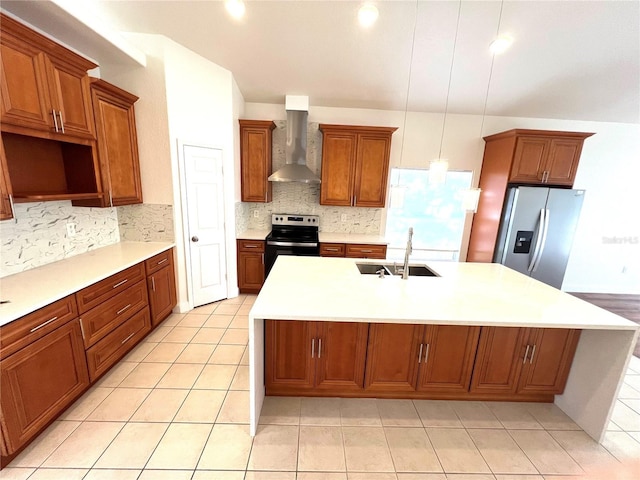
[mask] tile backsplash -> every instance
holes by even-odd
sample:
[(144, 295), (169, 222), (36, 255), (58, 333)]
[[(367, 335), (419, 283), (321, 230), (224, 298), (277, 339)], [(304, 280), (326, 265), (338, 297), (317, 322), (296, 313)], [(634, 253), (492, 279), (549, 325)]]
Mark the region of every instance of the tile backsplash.
[[(57, 201), (55, 202), (19, 203), (14, 205), (15, 220), (0, 221), (0, 248), (1, 256), (0, 277), (16, 273), (119, 242), (118, 217), (115, 208), (103, 208), (73, 207), (70, 201)], [(76, 235), (72, 237), (67, 236), (66, 223), (76, 223)]]
[(117, 212), (120, 236), (121, 241), (165, 241), (174, 242), (173, 208), (172, 205), (151, 204), (137, 204), (117, 207)]
[[(380, 235), (383, 209), (372, 208), (340, 207), (323, 206), (319, 204), (320, 192), (320, 185), (316, 185), (292, 182), (274, 182), (272, 199), (271, 203), (256, 203), (238, 202), (235, 209), (236, 217), (236, 230), (239, 232), (250, 229), (271, 229), (271, 213), (311, 214), (320, 216), (320, 231), (342, 233), (373, 234)], [(320, 171), (322, 148), (322, 135), (319, 129), (319, 124), (310, 122), (307, 128), (307, 166), (320, 177)], [(272, 141), (273, 145), (272, 156), (274, 171), (285, 165), (286, 121), (276, 121), (276, 127), (273, 131)], [(346, 215), (346, 221), (342, 221), (342, 215)]]

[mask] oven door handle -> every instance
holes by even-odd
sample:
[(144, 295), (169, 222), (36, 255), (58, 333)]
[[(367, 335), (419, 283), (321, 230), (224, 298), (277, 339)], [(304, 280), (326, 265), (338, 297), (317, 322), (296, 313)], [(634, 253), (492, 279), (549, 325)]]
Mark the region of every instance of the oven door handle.
[(311, 242), (292, 242), (272, 241), (267, 241), (267, 245), (279, 246), (292, 247), (317, 247), (319, 243)]

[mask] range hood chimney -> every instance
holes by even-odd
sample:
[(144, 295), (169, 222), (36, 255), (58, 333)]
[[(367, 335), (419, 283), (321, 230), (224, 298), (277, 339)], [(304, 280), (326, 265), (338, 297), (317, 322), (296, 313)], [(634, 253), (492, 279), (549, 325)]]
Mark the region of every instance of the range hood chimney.
[(320, 183), (320, 178), (311, 171), (306, 165), (307, 131), (307, 123), (309, 100), (307, 96), (298, 96), (286, 95), (285, 106), (287, 115), (285, 160), (286, 165), (278, 170), (268, 177), (268, 181), (285, 182)]

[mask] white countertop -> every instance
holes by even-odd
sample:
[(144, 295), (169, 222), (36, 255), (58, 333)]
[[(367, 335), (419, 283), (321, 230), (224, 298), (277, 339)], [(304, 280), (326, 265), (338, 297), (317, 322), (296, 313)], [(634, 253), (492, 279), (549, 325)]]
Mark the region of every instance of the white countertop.
[(265, 240), (266, 236), (270, 233), (270, 229), (257, 229), (253, 230), (246, 230), (237, 234), (236, 237), (237, 239), (250, 240)]
[(378, 235), (366, 234), (345, 233), (325, 232), (319, 231), (319, 241), (327, 243), (343, 243), (372, 244), (387, 245), (388, 243), (383, 236)]
[(543, 327), (619, 330), (636, 330), (640, 328), (637, 324), (597, 307), (499, 264), (442, 262), (430, 262), (426, 264), (441, 277), (414, 277), (404, 280), (397, 276), (381, 279), (376, 275), (360, 275), (355, 262), (378, 263), (374, 260), (365, 261), (341, 258), (279, 256), (250, 313), (252, 318), (273, 319), (296, 319), (300, 320), (459, 324), (469, 325)]
[(164, 251), (174, 246), (171, 242), (121, 242), (115, 244), (9, 276), (0, 279), (0, 299), (10, 301), (0, 305), (0, 326), (10, 322), (125, 269)]

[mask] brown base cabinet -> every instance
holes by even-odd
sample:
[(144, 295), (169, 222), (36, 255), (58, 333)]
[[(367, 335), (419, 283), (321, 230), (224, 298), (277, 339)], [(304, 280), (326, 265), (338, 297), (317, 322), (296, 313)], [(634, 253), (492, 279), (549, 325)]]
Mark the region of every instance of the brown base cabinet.
[(320, 244), (320, 256), (325, 257), (341, 257), (354, 258), (377, 259), (386, 259), (387, 245), (375, 244), (357, 244), (329, 243), (324, 242)]
[(240, 293), (258, 293), (262, 287), (265, 280), (265, 266), (264, 262), (265, 242), (262, 240), (237, 240), (237, 266), (238, 284)]
[(301, 321), (267, 320), (265, 324), (265, 333), (266, 393), (273, 395), (306, 395), (313, 391), (326, 392), (333, 394), (351, 394), (361, 392), (363, 387), (367, 339), (369, 326), (365, 323), (333, 322), (307, 322)]
[(559, 394), (563, 392), (580, 335), (580, 330), (564, 329), (549, 329), (494, 327), (483, 327), (480, 338), (475, 370), (470, 391), (475, 393), (532, 394)]
[(429, 325), (381, 324), (372, 324), (370, 328), (370, 340), (368, 350), (365, 389), (370, 392), (391, 393), (407, 392), (464, 393), (468, 390), (476, 351), (480, 327)]
[(0, 364), (0, 382), (2, 393), (0, 400), (2, 415), (0, 421), (5, 450), (2, 455), (9, 455), (15, 452), (29, 441), (54, 419), (81, 394), (89, 387), (89, 381), (79, 320), (74, 319), (2, 360)]
[(147, 274), (147, 289), (149, 293), (149, 303), (151, 315), (151, 325), (155, 327), (170, 314), (177, 303), (177, 297), (175, 275), (173, 257), (173, 248), (144, 261)]
[(553, 401), (553, 395), (563, 393), (580, 334), (580, 330), (488, 327), (449, 325), (425, 325), (374, 323), (320, 322), (265, 320), (265, 386), (267, 395), (327, 396), (515, 401)]

